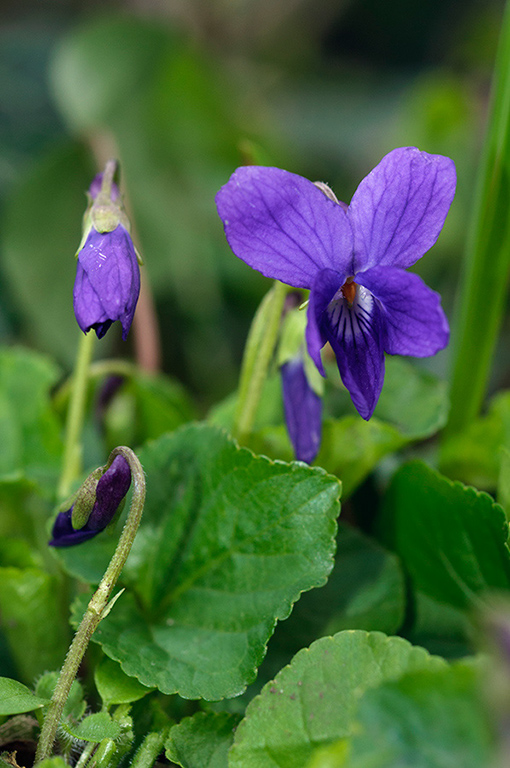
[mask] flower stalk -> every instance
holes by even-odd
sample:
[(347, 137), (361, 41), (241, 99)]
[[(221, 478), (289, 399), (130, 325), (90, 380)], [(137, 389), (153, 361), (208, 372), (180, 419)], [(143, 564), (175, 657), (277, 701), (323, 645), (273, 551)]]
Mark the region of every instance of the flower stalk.
[(133, 485), (132, 499), (129, 513), (115, 552), (97, 589), (90, 601), (70, 647), (62, 668), (43, 722), (40, 739), (36, 753), (35, 764), (51, 756), (53, 746), (62, 714), (71, 686), (92, 636), (100, 622), (108, 613), (116, 598), (109, 602), (112, 591), (121, 573), (133, 543), (141, 518), (144, 506), (146, 487), (143, 469), (135, 453), (127, 446), (116, 447), (111, 453), (106, 465), (108, 469), (118, 455), (124, 457), (130, 467)]
[(261, 302), (253, 320), (249, 333), (245, 349), (241, 371), (238, 400), (234, 420), (233, 435), (242, 443), (246, 440), (252, 430), (263, 387), (276, 346), (286, 294), (290, 288), (276, 280), (273, 286)]
[(72, 391), (68, 407), (64, 445), (64, 455), (61, 476), (57, 491), (57, 497), (59, 502), (69, 496), (74, 482), (79, 476), (81, 471), (82, 453), (81, 436), (83, 429), (89, 371), (94, 345), (94, 338), (93, 334), (81, 335), (72, 383)]

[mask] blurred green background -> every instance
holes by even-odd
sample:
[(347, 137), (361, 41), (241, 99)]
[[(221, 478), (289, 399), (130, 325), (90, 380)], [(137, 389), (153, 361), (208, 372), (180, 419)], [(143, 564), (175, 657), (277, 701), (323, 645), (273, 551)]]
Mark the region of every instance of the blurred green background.
[[(72, 289), (86, 189), (99, 165), (112, 154), (120, 158), (123, 188), (133, 219), (135, 238), (145, 262), (143, 278), (153, 295), (160, 329), (162, 368), (188, 385), (204, 408), (234, 388), (249, 322), (269, 282), (240, 262), (229, 250), (214, 206), (214, 194), (238, 165), (249, 162), (275, 165), (330, 184), (340, 199), (349, 201), (359, 181), (393, 147), (407, 145), (453, 157), (458, 171), (458, 194), (438, 244), (416, 267), (429, 284), (443, 294), (446, 311), (452, 320), (470, 209), (472, 188), (484, 132), (492, 69), (503, 8), (502, 0), (279, 0), (133, 0), (126, 2), (51, 0), (19, 3), (3, 1), (0, 35), (0, 343), (23, 343), (54, 355), (67, 371), (73, 364), (79, 333), (72, 311)], [(134, 333), (124, 345), (116, 328), (98, 346), (98, 356), (140, 354), (140, 347), (133, 349)], [(443, 376), (449, 369), (448, 349), (425, 364)], [(508, 368), (499, 354), (493, 385), (508, 386)], [(142, 327), (138, 333), (142, 348), (149, 344)]]

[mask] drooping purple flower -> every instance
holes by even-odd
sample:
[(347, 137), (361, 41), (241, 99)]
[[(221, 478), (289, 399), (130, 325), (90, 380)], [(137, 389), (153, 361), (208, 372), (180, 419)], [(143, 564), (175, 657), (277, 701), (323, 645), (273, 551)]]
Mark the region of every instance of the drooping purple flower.
[(321, 433), (322, 400), (309, 384), (302, 355), (298, 354), (281, 366), (282, 388), (285, 418), (287, 429), (294, 451), (296, 459), (310, 464), (315, 458), (320, 447)]
[(98, 338), (102, 338), (114, 321), (119, 320), (123, 326), (122, 338), (125, 340), (131, 326), (140, 290), (140, 272), (135, 249), (129, 232), (119, 223), (113, 231), (101, 233), (92, 228), (78, 256), (77, 270), (73, 293), (74, 312), (79, 326), (84, 333), (94, 329)]
[(113, 322), (120, 320), (123, 331), (122, 336), (125, 341), (131, 325), (140, 291), (140, 274), (137, 254), (129, 232), (129, 222), (123, 206), (119, 190), (113, 179), (117, 166), (116, 161), (108, 161), (104, 172), (96, 175), (88, 190), (89, 205), (84, 218), (84, 233), (77, 257), (77, 270), (73, 293), (74, 310), (78, 324), (85, 334), (93, 328), (99, 338), (103, 337)]
[(320, 372), (325, 375), (320, 350), (328, 341), (334, 351), (342, 380), (361, 416), (369, 420), (378, 401), (384, 378), (384, 353), (422, 357), (432, 355), (447, 345), (449, 338), (448, 323), (440, 305), (440, 296), (427, 287), (417, 275), (406, 272), (436, 242), (454, 196), (456, 180), (454, 163), (447, 157), (427, 154), (411, 146), (391, 151), (360, 184), (348, 206), (338, 202), (313, 183), (299, 176), (277, 168), (250, 166), (239, 168), (216, 196), (217, 207), (231, 248), (237, 256), (266, 276), (298, 287), (310, 289), (306, 338), (309, 353)]
[(92, 538), (107, 527), (112, 520), (122, 500), (127, 493), (131, 482), (131, 473), (128, 462), (123, 456), (117, 455), (111, 465), (99, 479), (96, 489), (96, 498), (90, 515), (84, 526), (78, 529), (73, 528), (72, 519), (73, 505), (69, 510), (59, 513), (55, 520), (52, 532), (53, 539), (49, 542), (50, 546), (63, 547), (75, 545)]

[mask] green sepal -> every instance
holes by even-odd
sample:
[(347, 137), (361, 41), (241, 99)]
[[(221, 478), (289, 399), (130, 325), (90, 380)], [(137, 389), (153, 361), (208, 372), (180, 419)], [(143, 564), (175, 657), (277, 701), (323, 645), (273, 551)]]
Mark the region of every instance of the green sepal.
[(76, 531), (84, 527), (88, 521), (96, 500), (96, 490), (99, 480), (104, 473), (106, 467), (102, 467), (90, 473), (79, 489), (76, 495), (72, 511), (72, 526)]
[(309, 385), (318, 396), (322, 397), (324, 393), (324, 381), (307, 351), (305, 341), (305, 331), (307, 319), (306, 314), (299, 308), (288, 312), (283, 319), (277, 353), (277, 360), (279, 368), (300, 354), (303, 360), (305, 374)]

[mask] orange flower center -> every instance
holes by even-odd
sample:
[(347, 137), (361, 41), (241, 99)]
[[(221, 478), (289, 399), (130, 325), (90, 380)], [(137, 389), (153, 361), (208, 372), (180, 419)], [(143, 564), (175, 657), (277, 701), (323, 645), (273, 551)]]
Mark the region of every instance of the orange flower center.
[(356, 294), (356, 289), (357, 285), (352, 278), (348, 278), (341, 288), (342, 295), (348, 303), (349, 307), (351, 307), (354, 301)]

